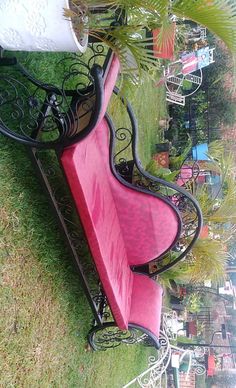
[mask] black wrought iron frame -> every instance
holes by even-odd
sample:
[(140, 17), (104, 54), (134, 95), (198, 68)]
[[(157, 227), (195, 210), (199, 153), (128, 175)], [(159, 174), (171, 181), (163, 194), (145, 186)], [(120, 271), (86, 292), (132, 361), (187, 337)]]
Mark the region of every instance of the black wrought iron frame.
[[(30, 114), (29, 117), (34, 123), (33, 127), (29, 126), (30, 134), (22, 133), (17, 133), (9, 127), (1, 116), (1, 109), (8, 105), (16, 110), (11, 111), (9, 115), (15, 114), (18, 121), (17, 111), (20, 107), (20, 118), (25, 126), (24, 110), (26, 106), (18, 94), (17, 87), (22, 87), (22, 82), (10, 77), (10, 85), (14, 90), (13, 96), (10, 95), (8, 90), (0, 90), (0, 133), (23, 144), (28, 146), (29, 154), (32, 161), (47, 193), (69, 249), (76, 265), (80, 278), (81, 283), (95, 319), (95, 325), (89, 334), (89, 340), (91, 345), (96, 348), (94, 337), (99, 330), (104, 330), (115, 325), (111, 313), (107, 311), (107, 302), (102, 286), (94, 296), (86, 276), (74, 243), (46, 172), (40, 155), (46, 149), (53, 149), (59, 161), (62, 150), (66, 147), (79, 141), (89, 134), (97, 123), (103, 102), (103, 77), (112, 58), (111, 51), (107, 54), (102, 50), (92, 48), (94, 54), (89, 64), (83, 64), (83, 69), (86, 69), (86, 74), (72, 65), (66, 74), (61, 88), (50, 84), (41, 82), (31, 75), (15, 58), (0, 57), (0, 71), (3, 66), (8, 68), (18, 67), (21, 76), (35, 87), (36, 92), (44, 92), (44, 99), (38, 101), (35, 94), (26, 93), (25, 97)], [(120, 182), (132, 189), (160, 198), (174, 208), (178, 215), (182, 211), (173, 202), (169, 190), (187, 199), (193, 206), (196, 219), (194, 235), (184, 252), (181, 252), (178, 258), (166, 263), (150, 275), (153, 276), (160, 273), (178, 263), (190, 250), (199, 235), (201, 224), (201, 212), (195, 199), (188, 193), (175, 185), (153, 177), (144, 171), (137, 156), (137, 123), (130, 104), (121, 98), (127, 110), (131, 125), (130, 129), (121, 128), (127, 130), (131, 135), (129, 142), (132, 152), (134, 165), (136, 166), (140, 179), (130, 184), (119, 172), (119, 163), (127, 161), (114, 151), (114, 144), (119, 138), (118, 134), (120, 129), (116, 129), (110, 117), (107, 114), (106, 119), (111, 132), (110, 153), (110, 163), (111, 171)], [(114, 333), (114, 344), (140, 342), (158, 347), (159, 343), (154, 335), (146, 329), (130, 324), (129, 333), (123, 337), (118, 333)], [(53, 129), (55, 127), (59, 134), (57, 140), (40, 141), (39, 136), (44, 129), (45, 122), (48, 117), (48, 109), (53, 119)], [(80, 132), (79, 123), (80, 119), (77, 115), (79, 104), (87, 103), (92, 101), (85, 113), (90, 115), (87, 123)], [(79, 74), (87, 77), (88, 82), (73, 89), (68, 89), (64, 86), (71, 75), (78, 76)], [(171, 248), (174, 249), (179, 240), (185, 238), (183, 234), (180, 221), (178, 235)], [(95, 63), (99, 56), (105, 57), (104, 68)], [(9, 74), (4, 75), (0, 73), (0, 81), (9, 80)], [(104, 349), (110, 347), (110, 343), (104, 340)], [(64, 110), (61, 109), (62, 104), (56, 102), (62, 99), (65, 106)], [(73, 57), (77, 63), (81, 64), (81, 58)], [(120, 98), (117, 88), (114, 93)], [(132, 269), (141, 272), (140, 268), (136, 267)], [(137, 335), (137, 330), (141, 331), (142, 335)], [(162, 259), (158, 258), (158, 264)]]
[[(109, 307), (109, 304), (102, 286), (99, 281), (99, 277), (95, 268), (98, 281), (97, 283), (98, 287), (96, 291), (93, 286), (90, 285), (82, 264), (79, 258), (79, 254), (72, 237), (67, 223), (59, 204), (40, 157), (42, 150), (38, 150), (34, 147), (29, 147), (28, 150), (30, 158), (37, 172), (43, 186), (50, 200), (51, 205), (58, 222), (60, 228), (64, 236), (65, 241), (73, 259), (80, 278), (80, 282), (92, 311), (94, 317), (94, 321), (91, 329), (88, 334), (88, 341), (91, 347), (95, 350), (105, 350), (116, 347), (123, 343), (126, 344), (132, 344), (139, 343), (145, 346), (153, 346), (158, 349), (160, 344), (155, 335), (147, 329), (135, 324), (129, 323), (127, 330), (123, 331), (118, 328), (111, 311)], [(55, 151), (60, 165), (61, 148), (57, 148)], [(73, 199), (71, 194), (70, 201), (73, 205)], [(107, 333), (107, 329), (109, 329), (109, 334)], [(74, 213), (76, 210), (74, 206)]]

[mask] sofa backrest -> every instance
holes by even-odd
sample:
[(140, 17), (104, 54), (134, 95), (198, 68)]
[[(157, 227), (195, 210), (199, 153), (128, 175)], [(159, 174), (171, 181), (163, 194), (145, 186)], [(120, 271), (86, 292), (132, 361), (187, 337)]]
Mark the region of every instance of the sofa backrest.
[(109, 132), (109, 127), (105, 118), (95, 130), (96, 134), (96, 142), (99, 148), (101, 154), (105, 162), (104, 165), (107, 171), (107, 176), (109, 180), (124, 240), (129, 264), (132, 265), (141, 265), (161, 256), (171, 248), (176, 243), (181, 231), (181, 220), (179, 214), (173, 206), (163, 198), (158, 198), (147, 193), (141, 192), (126, 186), (118, 181), (111, 171), (109, 160), (109, 143), (110, 139)]

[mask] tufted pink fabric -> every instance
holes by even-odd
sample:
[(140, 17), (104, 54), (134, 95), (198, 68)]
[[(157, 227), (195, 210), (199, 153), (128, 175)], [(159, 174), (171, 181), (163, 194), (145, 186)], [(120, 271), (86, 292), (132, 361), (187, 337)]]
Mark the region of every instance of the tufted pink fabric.
[[(129, 322), (140, 324), (144, 322), (147, 328), (156, 335), (159, 327), (159, 318), (161, 307), (160, 287), (152, 280), (142, 275), (133, 274), (129, 268), (130, 262), (127, 253), (133, 249), (138, 252), (144, 263), (146, 259), (145, 244), (141, 241), (140, 234), (135, 233), (137, 222), (144, 222), (145, 226), (143, 233), (148, 230), (148, 235), (145, 241), (151, 242), (158, 248), (158, 235), (161, 240), (161, 225), (156, 233), (155, 225), (159, 225), (158, 210), (163, 204), (161, 200), (129, 189), (118, 182), (106, 168), (107, 162), (104, 158), (100, 145), (99, 134), (103, 136), (108, 141), (107, 125), (104, 119), (100, 124), (101, 132), (97, 129), (81, 142), (64, 150), (61, 161), (88, 239), (92, 254), (111, 308), (118, 326), (122, 329), (126, 329)], [(126, 228), (133, 228), (122, 231), (124, 220), (119, 218), (117, 203), (119, 196), (123, 204), (128, 200), (129, 216), (134, 217), (134, 224), (127, 221)], [(172, 236), (176, 236), (177, 219), (174, 213), (165, 213), (174, 219), (175, 232)], [(147, 214), (153, 211), (158, 222), (154, 223), (154, 219)], [(119, 186), (118, 194), (111, 186)], [(136, 248), (137, 245), (144, 248), (140, 253)], [(127, 241), (131, 241), (132, 246), (127, 249)], [(151, 206), (144, 206), (147, 201), (151, 202)], [(130, 239), (125, 239), (126, 230)], [(135, 207), (141, 200), (141, 205)], [(151, 298), (148, 304), (146, 298)], [(141, 307), (140, 318), (138, 311)], [(139, 297), (142, 292), (144, 297)], [(134, 211), (138, 211), (136, 217)], [(156, 210), (154, 206), (156, 202)]]
[[(101, 160), (99, 160), (99, 174), (98, 171), (98, 158), (100, 154), (97, 142), (96, 137), (92, 136), (88, 147), (85, 141), (78, 144), (85, 143), (80, 148), (79, 153), (77, 145), (66, 149), (63, 154), (61, 161), (79, 213), (89, 242), (90, 247), (97, 269), (115, 319), (118, 326), (122, 329), (127, 329), (129, 322), (135, 323), (141, 325), (158, 335), (161, 307), (161, 288), (151, 279), (143, 275), (135, 274), (130, 270), (123, 238), (109, 182), (106, 175), (106, 170)], [(87, 167), (88, 161), (90, 166), (89, 171)], [(92, 161), (90, 152), (92, 152), (93, 156)], [(138, 314), (139, 308), (143, 310)]]

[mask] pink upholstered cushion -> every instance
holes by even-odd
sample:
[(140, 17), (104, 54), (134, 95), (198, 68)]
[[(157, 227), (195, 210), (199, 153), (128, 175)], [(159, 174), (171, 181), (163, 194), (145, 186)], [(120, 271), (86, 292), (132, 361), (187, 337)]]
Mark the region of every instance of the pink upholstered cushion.
[(108, 105), (114, 89), (120, 69), (120, 63), (118, 57), (114, 54), (112, 54), (112, 58), (110, 66), (108, 71), (105, 77), (104, 88), (104, 97), (103, 104), (99, 117), (98, 124), (99, 126), (99, 124), (103, 118), (107, 110)]
[(117, 180), (110, 171), (109, 160), (109, 129), (106, 121), (104, 119), (95, 130), (96, 141), (102, 156), (105, 161), (104, 165), (106, 169), (117, 211), (125, 245), (128, 259), (130, 265), (140, 265), (150, 261), (162, 255), (172, 245), (179, 233), (179, 224), (180, 220), (178, 214), (171, 206), (160, 199), (147, 194), (136, 191), (126, 187)]
[(132, 299), (129, 322), (135, 324), (145, 327), (158, 337), (160, 328), (161, 316), (162, 301), (162, 297), (163, 291), (160, 285), (153, 280), (144, 275), (134, 273)]
[(113, 314), (118, 325), (122, 329), (127, 329), (130, 308), (132, 284), (133, 276), (128, 264), (127, 255), (114, 201), (106, 171), (96, 139), (95, 131), (88, 137), (74, 146), (67, 148), (63, 153), (61, 160), (74, 200), (86, 233), (91, 251)]

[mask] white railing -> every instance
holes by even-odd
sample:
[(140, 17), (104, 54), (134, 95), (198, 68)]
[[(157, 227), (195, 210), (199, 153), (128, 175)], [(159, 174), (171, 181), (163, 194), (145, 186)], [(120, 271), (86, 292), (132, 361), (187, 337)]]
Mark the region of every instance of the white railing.
[(195, 360), (195, 354), (196, 350), (185, 350), (173, 345), (171, 345), (170, 341), (176, 339), (176, 335), (175, 331), (171, 330), (170, 322), (178, 321), (178, 318), (176, 312), (170, 309), (165, 309), (162, 315), (162, 329), (160, 332), (159, 341), (160, 339), (161, 348), (157, 352), (156, 356), (150, 356), (148, 359), (148, 369), (143, 372), (137, 376), (122, 388), (134, 387), (151, 388), (167, 388), (167, 368), (171, 363), (172, 355), (178, 353), (179, 353), (179, 363), (181, 363), (185, 357), (189, 357), (189, 364), (188, 369), (186, 373), (186, 380), (191, 370), (195, 371), (195, 374), (202, 375), (206, 373), (206, 368)]
[[(160, 338), (161, 348), (157, 352), (157, 356), (150, 356), (148, 360), (148, 369), (136, 377), (122, 388), (127, 388), (131, 386), (136, 386), (144, 388), (154, 388), (163, 387), (163, 383), (166, 381), (166, 377), (165, 373), (171, 359), (171, 348), (170, 344), (169, 339), (165, 332), (161, 330), (159, 340)], [(167, 385), (165, 383), (164, 388)]]

